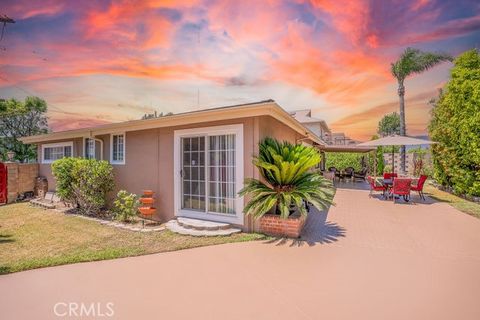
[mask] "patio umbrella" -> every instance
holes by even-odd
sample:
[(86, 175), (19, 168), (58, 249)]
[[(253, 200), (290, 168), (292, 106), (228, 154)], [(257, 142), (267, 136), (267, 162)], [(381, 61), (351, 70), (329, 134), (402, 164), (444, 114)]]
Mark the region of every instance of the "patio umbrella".
[(373, 140), (357, 144), (358, 147), (369, 147), (388, 146), (392, 146), (392, 171), (395, 172), (394, 169), (395, 165), (394, 158), (394, 150), (393, 146), (414, 145), (426, 145), (435, 144), (436, 142), (428, 140), (421, 139), (405, 136), (395, 135), (391, 135), (393, 136), (388, 136)]

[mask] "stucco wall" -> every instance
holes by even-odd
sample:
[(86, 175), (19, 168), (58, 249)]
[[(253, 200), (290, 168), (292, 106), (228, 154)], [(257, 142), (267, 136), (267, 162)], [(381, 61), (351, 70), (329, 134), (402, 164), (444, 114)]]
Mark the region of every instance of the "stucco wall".
[[(251, 156), (254, 152), (253, 133), (253, 118), (246, 118), (236, 120), (206, 123), (184, 126), (172, 127), (129, 132), (126, 133), (126, 161), (124, 165), (114, 165), (114, 169), (117, 185), (117, 190), (123, 189), (140, 195), (143, 189), (151, 189), (155, 191), (157, 215), (162, 221), (166, 221), (174, 217), (174, 131), (184, 129), (242, 123), (244, 127), (244, 168), (245, 176), (251, 176), (253, 172), (253, 166), (251, 162)], [(106, 154), (109, 154), (109, 150), (105, 150)]]
[(259, 125), (259, 139), (261, 140), (266, 137), (270, 137), (275, 138), (282, 141), (288, 141), (292, 143), (296, 143), (296, 141), (302, 137), (295, 131), (274, 118), (270, 117), (263, 116), (258, 120), (260, 120)]
[[(161, 221), (166, 221), (174, 217), (174, 132), (176, 130), (233, 124), (243, 124), (244, 146), (244, 178), (251, 177), (259, 178), (258, 171), (252, 164), (252, 155), (258, 154), (258, 142), (265, 137), (269, 136), (282, 140), (286, 140), (294, 143), (301, 136), (294, 131), (274, 118), (266, 117), (253, 117), (188, 125), (127, 132), (126, 137), (126, 160), (124, 165), (113, 164), (116, 183), (116, 189), (112, 196), (121, 188), (140, 195), (143, 189), (152, 189), (155, 193), (157, 212), (157, 216)], [(54, 189), (55, 183), (51, 173), (51, 166), (47, 164), (40, 164), (40, 175), (47, 177), (50, 191)], [(95, 136), (103, 141), (103, 160), (110, 160), (110, 135)], [(83, 139), (79, 138), (74, 140), (74, 156), (83, 156)], [(244, 229), (253, 231), (255, 222), (251, 219), (246, 217), (244, 224)]]

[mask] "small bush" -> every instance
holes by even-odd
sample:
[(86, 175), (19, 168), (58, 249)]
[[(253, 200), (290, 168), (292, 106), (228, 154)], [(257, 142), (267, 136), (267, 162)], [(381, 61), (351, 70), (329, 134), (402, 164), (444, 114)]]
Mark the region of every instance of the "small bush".
[(106, 161), (101, 161), (93, 159), (69, 158), (64, 158), (55, 161), (52, 166), (53, 173), (57, 181), (57, 193), (65, 200), (71, 202), (76, 205), (82, 213), (91, 214), (95, 214), (105, 207), (107, 202), (107, 193), (113, 190), (114, 184), (113, 167)]
[(124, 190), (120, 190), (117, 195), (117, 197), (114, 203), (114, 209), (115, 219), (122, 221), (127, 222), (132, 220), (132, 218), (136, 217), (137, 211), (140, 204), (138, 200), (138, 196), (136, 194), (130, 193)]
[(75, 158), (63, 158), (53, 162), (52, 167), (52, 171), (54, 176), (56, 180), (56, 191), (60, 198), (65, 201), (70, 202), (76, 205), (76, 203), (73, 191), (73, 186), (74, 178), (72, 173), (77, 159)]

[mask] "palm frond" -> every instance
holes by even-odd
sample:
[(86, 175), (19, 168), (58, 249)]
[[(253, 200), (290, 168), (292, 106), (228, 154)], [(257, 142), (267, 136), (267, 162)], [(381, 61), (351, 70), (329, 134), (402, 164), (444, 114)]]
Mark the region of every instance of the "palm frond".
[(448, 61), (452, 61), (453, 57), (447, 53), (439, 52), (436, 53), (432, 52), (425, 52), (418, 49), (412, 48), (408, 47), (410, 48), (406, 48), (397, 61), (391, 64), (391, 70), (392, 74), (399, 82), (403, 82), (405, 78), (414, 73), (420, 73), (425, 71), (429, 69), (442, 62)]
[(274, 139), (267, 138), (259, 144), (259, 155), (253, 158), (253, 162), (260, 172), (265, 182), (254, 179), (246, 179), (244, 187), (238, 194), (243, 195), (251, 195), (250, 199), (243, 212), (258, 218), (275, 208), (277, 213), (283, 218), (287, 218), (295, 207), (303, 215), (307, 214), (303, 201), (308, 201), (321, 210), (328, 206), (331, 202), (333, 191), (332, 184), (318, 173), (312, 172), (311, 168), (317, 165), (321, 160), (320, 153), (315, 148), (287, 142), (280, 142)]

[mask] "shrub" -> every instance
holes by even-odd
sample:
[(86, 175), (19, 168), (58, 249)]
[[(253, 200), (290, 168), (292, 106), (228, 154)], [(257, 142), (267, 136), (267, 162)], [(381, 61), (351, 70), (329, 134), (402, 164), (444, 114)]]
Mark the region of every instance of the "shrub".
[(432, 146), (434, 177), (439, 183), (445, 186), (453, 187), (454, 191), (459, 194), (480, 195), (480, 82), (480, 54), (476, 49), (465, 52), (457, 58), (451, 71), (451, 78), (440, 95), (439, 99), (434, 104), (429, 130), (431, 138), (439, 143)]
[(106, 206), (107, 198), (107, 193), (113, 190), (114, 186), (113, 167), (106, 161), (101, 161), (93, 159), (77, 159), (77, 162), (73, 170), (73, 175), (75, 178), (73, 185), (73, 190), (75, 195), (75, 199), (80, 209), (83, 213), (98, 213), (98, 211)]
[(281, 143), (271, 138), (267, 138), (259, 144), (259, 156), (253, 158), (253, 163), (259, 170), (266, 183), (255, 179), (246, 179), (244, 188), (238, 193), (243, 196), (249, 194), (252, 198), (243, 210), (247, 214), (259, 218), (275, 207), (275, 213), (286, 219), (296, 208), (303, 215), (308, 214), (302, 202), (307, 201), (319, 209), (327, 207), (331, 202), (331, 196), (333, 192), (330, 182), (317, 172), (313, 172), (310, 170), (318, 164), (321, 158), (319, 153), (316, 149), (299, 144), (294, 145), (287, 142)]
[(52, 166), (54, 175), (60, 188), (56, 190), (62, 198), (75, 204), (81, 212), (89, 214), (95, 214), (105, 207), (107, 202), (107, 193), (113, 190), (114, 186), (113, 167), (106, 161), (101, 161), (93, 159), (71, 158), (63, 158), (55, 161)]
[(114, 203), (114, 207), (115, 219), (126, 222), (130, 221), (132, 218), (136, 217), (137, 211), (140, 204), (138, 200), (138, 196), (136, 194), (130, 193), (124, 190), (120, 190), (117, 195), (117, 197)]
[(361, 171), (362, 167), (362, 158), (365, 154), (357, 153), (346, 153), (327, 152), (326, 155), (326, 169), (332, 167), (336, 167), (339, 171), (348, 167), (353, 167), (356, 172)]
[(74, 178), (72, 173), (77, 159), (75, 158), (63, 158), (58, 160), (57, 160), (52, 163), (52, 172), (56, 180), (56, 191), (60, 198), (65, 201), (70, 202), (76, 205), (76, 203), (73, 191), (73, 186)]

